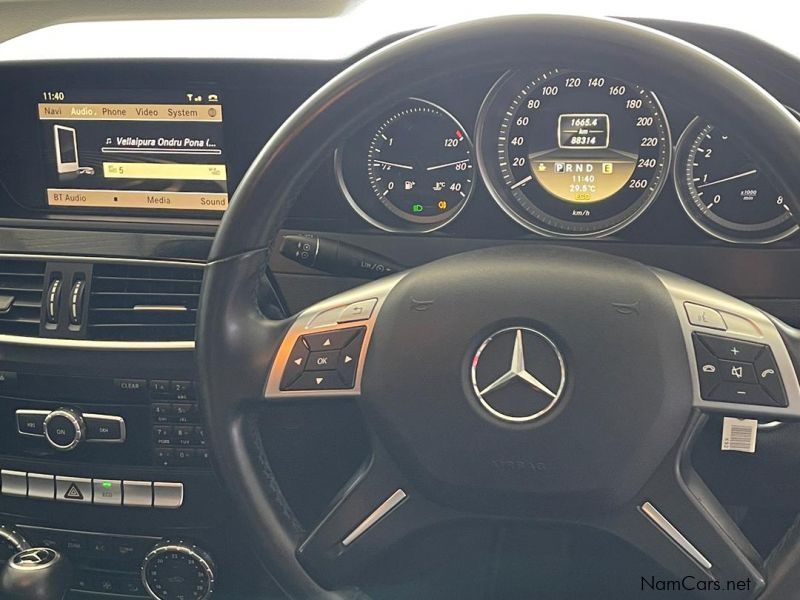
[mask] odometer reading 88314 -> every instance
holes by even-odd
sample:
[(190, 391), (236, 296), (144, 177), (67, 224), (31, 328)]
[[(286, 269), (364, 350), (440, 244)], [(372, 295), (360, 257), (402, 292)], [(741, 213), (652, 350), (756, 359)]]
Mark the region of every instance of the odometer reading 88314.
[(609, 234), (627, 225), (646, 209), (662, 187), (668, 174), (671, 148), (669, 128), (661, 106), (653, 94), (634, 84), (602, 74), (554, 69), (535, 77), (517, 72), (508, 73), (496, 83), (481, 109), (478, 136), (480, 165), (495, 199), (515, 219), (530, 229), (548, 235), (575, 236), (597, 236)]

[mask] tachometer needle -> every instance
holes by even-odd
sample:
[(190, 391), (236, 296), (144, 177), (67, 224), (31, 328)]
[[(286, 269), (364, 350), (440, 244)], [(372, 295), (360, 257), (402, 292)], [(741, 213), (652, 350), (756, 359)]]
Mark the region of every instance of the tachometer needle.
[(374, 159), (373, 163), (380, 164), (404, 169), (413, 170), (413, 166), (409, 165), (400, 164), (381, 160)]
[(709, 182), (696, 186), (698, 189), (733, 180), (755, 174), (757, 173), (757, 169), (752, 169), (752, 170), (721, 179)]
[(469, 159), (463, 159), (461, 160), (455, 161), (443, 164), (431, 166), (426, 168), (427, 171), (430, 171), (439, 169), (459, 164), (467, 161)]

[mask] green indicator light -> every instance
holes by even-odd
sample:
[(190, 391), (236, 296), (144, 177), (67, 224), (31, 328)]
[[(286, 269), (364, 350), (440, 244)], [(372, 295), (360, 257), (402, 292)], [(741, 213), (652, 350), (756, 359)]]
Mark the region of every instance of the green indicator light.
[(112, 487), (112, 483), (109, 481), (103, 481), (102, 483), (102, 487), (105, 489), (109, 489)]
[(414, 204), (412, 207), (412, 212), (417, 213), (419, 213), (423, 211), (423, 206), (420, 204)]

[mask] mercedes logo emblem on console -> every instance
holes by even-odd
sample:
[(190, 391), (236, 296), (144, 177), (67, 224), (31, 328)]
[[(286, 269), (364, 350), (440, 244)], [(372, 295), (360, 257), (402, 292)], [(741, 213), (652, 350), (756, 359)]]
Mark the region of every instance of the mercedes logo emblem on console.
[(474, 356), (471, 367), (471, 379), (473, 388), (482, 406), (495, 417), (512, 422), (527, 422), (542, 417), (555, 406), (561, 397), (565, 386), (565, 365), (561, 353), (550, 339), (538, 331), (523, 327), (511, 327), (496, 332), (481, 344)]

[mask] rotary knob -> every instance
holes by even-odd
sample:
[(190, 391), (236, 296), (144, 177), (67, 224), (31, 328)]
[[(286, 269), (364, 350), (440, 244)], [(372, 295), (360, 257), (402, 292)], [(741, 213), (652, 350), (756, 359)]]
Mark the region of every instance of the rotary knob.
[(154, 600), (205, 600), (212, 595), (215, 581), (214, 563), (206, 552), (196, 546), (179, 541), (159, 543), (145, 556), (141, 569), (141, 577), (146, 590)]
[(49, 444), (54, 448), (61, 451), (69, 451), (77, 447), (85, 437), (85, 424), (81, 414), (71, 409), (61, 408), (51, 412), (44, 418), (44, 434)]
[(30, 545), (24, 537), (13, 529), (4, 525), (0, 526), (0, 562), (4, 562), (20, 551), (29, 549)]

